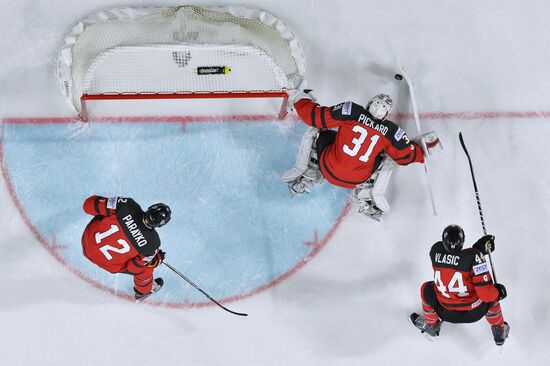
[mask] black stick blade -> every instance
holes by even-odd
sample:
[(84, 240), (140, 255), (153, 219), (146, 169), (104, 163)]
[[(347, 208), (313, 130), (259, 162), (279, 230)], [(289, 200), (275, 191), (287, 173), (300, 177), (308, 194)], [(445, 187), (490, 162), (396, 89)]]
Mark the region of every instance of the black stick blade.
[(196, 289), (204, 295), (211, 301), (224, 310), (232, 314), (240, 316), (248, 316), (248, 314), (233, 311), (227, 308), (221, 304), (213, 298), (207, 293), (203, 290), (187, 277), (175, 268), (165, 260), (162, 263), (171, 270), (183, 279), (190, 285)]

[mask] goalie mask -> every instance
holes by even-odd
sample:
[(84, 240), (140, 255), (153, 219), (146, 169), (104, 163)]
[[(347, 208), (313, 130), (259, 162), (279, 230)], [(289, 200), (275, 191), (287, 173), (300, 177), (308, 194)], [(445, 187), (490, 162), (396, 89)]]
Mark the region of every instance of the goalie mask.
[(393, 107), (393, 101), (389, 95), (383, 94), (378, 94), (369, 100), (367, 104), (366, 108), (368, 112), (374, 119), (379, 120), (383, 120), (387, 118)]
[(157, 228), (163, 226), (169, 222), (171, 218), (171, 209), (165, 204), (161, 203), (157, 203), (149, 207), (144, 213), (143, 220), (146, 225), (151, 228)]
[(457, 252), (461, 250), (463, 246), (465, 238), (464, 231), (460, 226), (456, 225), (450, 225), (445, 228), (443, 232), (442, 239), (443, 245), (446, 251), (451, 252)]

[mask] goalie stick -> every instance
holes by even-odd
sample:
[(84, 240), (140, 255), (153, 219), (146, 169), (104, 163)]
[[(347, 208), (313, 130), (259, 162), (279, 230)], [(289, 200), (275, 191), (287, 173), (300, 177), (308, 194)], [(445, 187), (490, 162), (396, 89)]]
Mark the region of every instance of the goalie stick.
[[(478, 209), (479, 214), (484, 235), (487, 235), (487, 232), (481, 206), (480, 198), (477, 186), (475, 177), (472, 163), (471, 158), (467, 149), (461, 132), (459, 132), (459, 139), (462, 147), (468, 159), (473, 185), (477, 203)], [(486, 243), (486, 249), (490, 264), (494, 283), (498, 283), (495, 274), (494, 266), (492, 261), (491, 252), (487, 246), (488, 243)]]
[[(421, 130), (418, 111), (416, 101), (414, 89), (412, 82), (412, 78), (405, 69), (399, 57), (397, 57), (397, 63), (400, 69), (401, 74), (396, 74), (396, 79), (400, 80), (404, 78), (408, 86), (410, 95), (416, 127), (418, 135), (422, 135), (422, 130)], [(429, 195), (431, 200), (433, 215), (437, 216), (438, 214), (434, 197), (432, 190), (430, 177), (428, 163), (426, 158), (423, 163)]]
[(241, 313), (233, 311), (223, 306), (204, 291), (200, 288), (188, 278), (171, 265), (164, 260), (162, 263), (182, 278), (192, 286), (203, 294), (210, 300), (220, 307), (226, 311), (235, 315), (242, 316), (247, 316), (249, 315), (245, 313)]

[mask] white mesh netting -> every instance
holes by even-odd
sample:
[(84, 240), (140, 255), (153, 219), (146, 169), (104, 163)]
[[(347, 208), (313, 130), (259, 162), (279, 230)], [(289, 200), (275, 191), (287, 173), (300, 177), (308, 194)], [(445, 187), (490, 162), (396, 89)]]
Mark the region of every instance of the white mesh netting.
[[(225, 91), (229, 92), (270, 91), (288, 87), (287, 79), (275, 62), (260, 49), (248, 46), (226, 45), (158, 45), (114, 47), (96, 57), (87, 72), (82, 83), (84, 93), (90, 94), (111, 93), (157, 93)], [(204, 70), (202, 75), (196, 70)]]
[(231, 92), (270, 91), (294, 89), (304, 77), (305, 69), (304, 57), (299, 44), (290, 30), (277, 18), (260, 10), (241, 7), (209, 8), (185, 6), (170, 8), (134, 8), (112, 9), (91, 15), (79, 22), (65, 39), (59, 56), (58, 71), (60, 82), (66, 97), (76, 111), (80, 113), (80, 98), (83, 94)]

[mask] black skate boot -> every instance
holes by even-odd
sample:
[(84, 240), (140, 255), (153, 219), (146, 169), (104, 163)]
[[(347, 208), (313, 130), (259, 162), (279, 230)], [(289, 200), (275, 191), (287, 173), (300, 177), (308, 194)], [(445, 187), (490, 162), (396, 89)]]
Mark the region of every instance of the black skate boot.
[(504, 343), (509, 334), (510, 328), (509, 324), (505, 322), (503, 326), (495, 325), (491, 326), (492, 333), (494, 338), (494, 340), (497, 346), (502, 346)]
[(152, 291), (151, 292), (146, 294), (142, 294), (135, 290), (135, 287), (134, 289), (136, 302), (140, 302), (142, 301), (153, 294), (157, 292), (162, 288), (164, 283), (162, 278), (156, 278), (153, 283)]
[(435, 325), (431, 325), (427, 323), (424, 317), (416, 313), (412, 313), (409, 318), (412, 324), (422, 332), (420, 333), (425, 333), (431, 337), (435, 337), (439, 336), (441, 326), (441, 322), (439, 320)]

